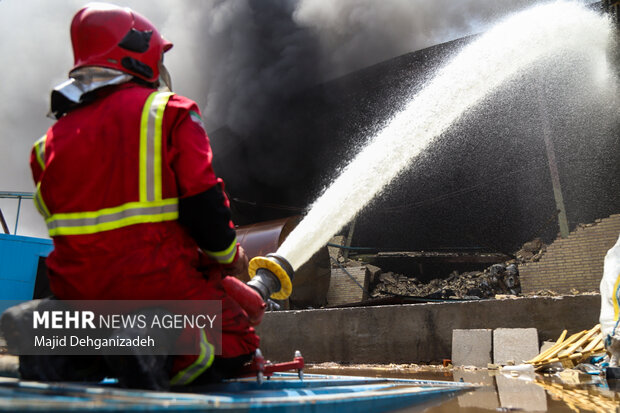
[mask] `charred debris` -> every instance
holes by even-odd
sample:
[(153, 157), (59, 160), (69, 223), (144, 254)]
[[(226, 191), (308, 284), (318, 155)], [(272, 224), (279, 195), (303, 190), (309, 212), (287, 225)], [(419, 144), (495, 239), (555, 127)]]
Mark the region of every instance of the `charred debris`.
[[(367, 270), (368, 301), (383, 302), (392, 298), (411, 298), (431, 301), (438, 300), (474, 300), (494, 298), (503, 298), (522, 295), (519, 273), (519, 265), (540, 260), (548, 247), (538, 238), (524, 244), (514, 255), (459, 252), (421, 252), (362, 254), (348, 256), (340, 251), (331, 250), (333, 266), (337, 268), (365, 265)], [(553, 296), (558, 294), (548, 289), (526, 295)]]

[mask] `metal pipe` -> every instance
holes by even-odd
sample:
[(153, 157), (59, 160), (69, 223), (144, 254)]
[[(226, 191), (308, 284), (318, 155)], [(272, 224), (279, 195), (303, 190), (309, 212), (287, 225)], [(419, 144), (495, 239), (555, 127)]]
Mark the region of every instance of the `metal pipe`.
[(1, 209), (0, 207), (0, 223), (2, 227), (5, 234), (9, 234), (10, 233), (5, 219)]
[(31, 192), (24, 192), (4, 191), (0, 191), (0, 198), (9, 198), (16, 199), (22, 197), (20, 198), (29, 199), (33, 199), (35, 193)]
[(347, 259), (349, 255), (349, 249), (351, 246), (352, 241), (355, 229), (356, 219), (355, 217), (351, 222), (349, 228), (347, 236), (345, 240), (345, 247), (346, 247), (342, 253), (343, 257)]
[(548, 110), (545, 99), (543, 87), (539, 82), (537, 89), (537, 93), (539, 108), (541, 115), (541, 123), (543, 135), (552, 183), (555, 201), (558, 212), (558, 222), (560, 230), (560, 234), (562, 238), (568, 237), (569, 229), (566, 211), (560, 181), (557, 163), (555, 155), (555, 151), (552, 139), (552, 132), (548, 117)]
[(17, 231), (18, 227), (19, 218), (21, 206), (22, 197), (20, 195), (18, 198), (18, 204), (16, 216), (14, 232), (14, 235), (17, 235)]

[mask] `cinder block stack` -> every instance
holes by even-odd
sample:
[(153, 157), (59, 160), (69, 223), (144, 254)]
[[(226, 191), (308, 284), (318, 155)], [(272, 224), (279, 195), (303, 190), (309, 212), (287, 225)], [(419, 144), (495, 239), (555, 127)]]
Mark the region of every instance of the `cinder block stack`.
[(453, 330), (452, 351), (452, 362), (454, 366), (463, 366), (486, 367), (491, 363), (500, 365), (515, 364), (520, 364), (535, 357), (539, 352), (538, 334), (536, 328), (499, 328), (494, 330), (486, 329)]

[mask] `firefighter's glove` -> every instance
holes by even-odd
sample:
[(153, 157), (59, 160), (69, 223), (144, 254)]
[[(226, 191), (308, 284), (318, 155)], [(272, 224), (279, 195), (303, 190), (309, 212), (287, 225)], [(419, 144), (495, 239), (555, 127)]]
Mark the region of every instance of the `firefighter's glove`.
[(249, 279), (248, 270), (248, 259), (244, 250), (242, 246), (237, 242), (237, 251), (234, 259), (231, 263), (224, 266), (225, 272), (228, 275), (230, 275), (240, 279)]

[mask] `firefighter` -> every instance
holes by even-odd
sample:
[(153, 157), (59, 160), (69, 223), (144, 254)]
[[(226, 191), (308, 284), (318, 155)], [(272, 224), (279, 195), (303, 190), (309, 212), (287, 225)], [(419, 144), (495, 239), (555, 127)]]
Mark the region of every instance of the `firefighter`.
[[(198, 106), (191, 100), (171, 92), (169, 75), (163, 64), (163, 56), (172, 46), (146, 18), (128, 8), (96, 3), (80, 9), (72, 20), (71, 29), (74, 63), (67, 80), (52, 91), (50, 114), (58, 120), (32, 148), (31, 167), (36, 187), (35, 204), (45, 220), (55, 248), (47, 259), (50, 286), (54, 296), (62, 300), (220, 300), (222, 304), (222, 355), (214, 358), (211, 340), (202, 330), (193, 338), (201, 354), (175, 357), (166, 367), (170, 385), (186, 385), (208, 375), (218, 363), (225, 368), (237, 367), (248, 360), (258, 347), (259, 339), (253, 328), (264, 311), (264, 305), (257, 292), (230, 277), (247, 272), (247, 258), (237, 240), (223, 183), (212, 170), (212, 153)], [(226, 293), (230, 286), (235, 291), (242, 289), (250, 301), (257, 297), (263, 307), (248, 309), (243, 299)], [(142, 387), (165, 388), (166, 384), (141, 382), (128, 384)], [(139, 361), (128, 369), (144, 369), (143, 363)]]

